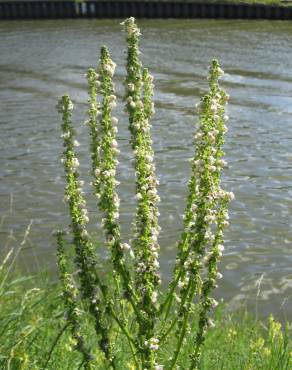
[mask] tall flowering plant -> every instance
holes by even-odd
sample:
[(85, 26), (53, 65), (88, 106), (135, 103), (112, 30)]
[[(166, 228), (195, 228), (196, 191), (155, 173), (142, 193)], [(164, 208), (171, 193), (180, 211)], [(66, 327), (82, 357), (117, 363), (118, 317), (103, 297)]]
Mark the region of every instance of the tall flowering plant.
[[(159, 268), (159, 245), (158, 204), (160, 200), (157, 190), (159, 183), (157, 179), (152, 144), (150, 120), (155, 112), (153, 100), (153, 76), (143, 66), (139, 56), (139, 43), (140, 31), (132, 17), (122, 23), (126, 34), (127, 50), (125, 89), (125, 107), (128, 114), (136, 182), (136, 211), (133, 221), (133, 235), (129, 243), (122, 243), (119, 220), (119, 197), (117, 191), (116, 171), (119, 151), (116, 136), (118, 129), (118, 120), (113, 114), (117, 102), (113, 80), (116, 65), (111, 59), (108, 49), (102, 46), (98, 70), (91, 68), (87, 71), (88, 91), (88, 123), (90, 139), (92, 185), (98, 208), (103, 214), (101, 222), (105, 236), (104, 243), (109, 252), (110, 271), (101, 272), (98, 267), (100, 258), (86, 227), (89, 219), (78, 170), (79, 164), (75, 150), (78, 145), (71, 121), (73, 105), (68, 95), (63, 96), (58, 105), (62, 118), (62, 136), (64, 144), (63, 161), (66, 175), (65, 200), (68, 204), (71, 221), (70, 230), (73, 239), (69, 240), (64, 231), (57, 232), (58, 262), (68, 323), (76, 349), (81, 355), (81, 363), (86, 369), (103, 368), (124, 369), (118, 355), (119, 338), (124, 337), (128, 346), (130, 368), (155, 370), (174, 369), (180, 362), (180, 356), (183, 351), (186, 335), (192, 334), (194, 342), (189, 355), (189, 369), (198, 369), (207, 329), (213, 325), (209, 312), (217, 305), (212, 293), (222, 275), (217, 269), (223, 250), (223, 233), (228, 224), (228, 204), (234, 195), (221, 189), (221, 171), (226, 164), (222, 147), (227, 130), (225, 109), (229, 96), (220, 86), (218, 81), (223, 72), (216, 60), (212, 61), (209, 72), (209, 91), (197, 106), (199, 117), (199, 127), (194, 136), (195, 151), (191, 164), (191, 171), (182, 232), (179, 243), (173, 277), (166, 292), (162, 292)], [(97, 343), (86, 336), (82, 324), (82, 314), (92, 317), (97, 338)], [(69, 270), (67, 246), (69, 242), (74, 246), (75, 255), (76, 277)], [(167, 361), (163, 360), (162, 353), (171, 342), (172, 355)]]

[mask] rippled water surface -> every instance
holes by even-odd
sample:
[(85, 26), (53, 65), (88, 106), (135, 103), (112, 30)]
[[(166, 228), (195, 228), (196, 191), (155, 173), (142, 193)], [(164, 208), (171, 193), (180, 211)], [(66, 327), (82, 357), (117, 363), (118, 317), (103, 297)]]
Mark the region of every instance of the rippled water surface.
[[(206, 68), (212, 57), (219, 58), (226, 73), (222, 82), (231, 96), (229, 108), (229, 130), (225, 149), (230, 166), (224, 173), (224, 187), (236, 193), (236, 199), (231, 206), (231, 226), (226, 235), (226, 253), (221, 265), (224, 277), (216, 294), (237, 305), (259, 306), (260, 314), (271, 312), (292, 317), (292, 228), (292, 50), (291, 46), (292, 24), (287, 22), (205, 21), (152, 20), (139, 22), (143, 33), (141, 45), (144, 64), (153, 72), (156, 82), (156, 114), (152, 125), (157, 166), (160, 181), (161, 209), (161, 261), (165, 279), (170, 275), (175, 251), (175, 243), (179, 235), (189, 170), (188, 160), (193, 154), (192, 137), (196, 120), (193, 111), (194, 104), (207, 89)], [(123, 96), (125, 45), (118, 21), (77, 20), (53, 21), (0, 22), (0, 168), (1, 178), (0, 211), (3, 216), (1, 230), (1, 250), (5, 248), (10, 232), (20, 241), (29, 220), (34, 219), (29, 239), (19, 259), (25, 269), (34, 270), (44, 265), (55, 270), (55, 242), (50, 232), (58, 226), (68, 224), (65, 205), (61, 202), (64, 180), (60, 159), (61, 148), (59, 120), (55, 107), (58, 97), (65, 92), (70, 92), (76, 104), (75, 120), (81, 143), (80, 151), (83, 177), (88, 180), (87, 128), (83, 124), (87, 98), (84, 74), (87, 68), (96, 65), (100, 46), (105, 43), (110, 47), (113, 59), (118, 62), (117, 77), (117, 90), (119, 97)], [(133, 172), (131, 168), (126, 116), (122, 111), (122, 102), (120, 98), (120, 123), (119, 136), (121, 149), (119, 174), (123, 233), (127, 240), (134, 206)], [(97, 222), (94, 202), (87, 187), (93, 231)], [(10, 238), (12, 245), (17, 243)]]

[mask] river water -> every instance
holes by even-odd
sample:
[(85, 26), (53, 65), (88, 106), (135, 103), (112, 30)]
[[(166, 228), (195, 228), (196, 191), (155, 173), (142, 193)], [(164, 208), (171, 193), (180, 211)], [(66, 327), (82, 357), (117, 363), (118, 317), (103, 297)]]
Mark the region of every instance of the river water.
[[(221, 83), (231, 96), (228, 112), (230, 119), (225, 149), (229, 166), (224, 175), (224, 187), (235, 193), (236, 199), (230, 206), (231, 225), (226, 235), (226, 252), (221, 264), (221, 271), (225, 274), (215, 295), (232, 303), (231, 307), (246, 306), (264, 316), (271, 312), (279, 316), (292, 318), (292, 228), (292, 50), (291, 46), (292, 24), (288, 22), (201, 20), (144, 20), (139, 22), (143, 35), (141, 45), (143, 62), (154, 75), (156, 83), (155, 103), (156, 113), (153, 123), (153, 134), (161, 196), (160, 221), (163, 230), (161, 236), (161, 263), (165, 280), (170, 274), (175, 254), (175, 243), (180, 234), (189, 168), (189, 159), (193, 154), (192, 137), (197, 119), (194, 113), (194, 105), (207, 90), (207, 67), (213, 57), (219, 59), (226, 73)], [(118, 110), (121, 118), (119, 126), (120, 162), (119, 172), (123, 236), (125, 240), (129, 237), (131, 218), (135, 203), (127, 120), (122, 108), (125, 49), (124, 35), (117, 20), (60, 20), (56, 21), (20, 21), (0, 22), (0, 164), (1, 182), (0, 186), (1, 248), (3, 253), (7, 242), (17, 247), (31, 218), (33, 223), (28, 239), (19, 256), (19, 263), (24, 270), (34, 271), (44, 266), (55, 272), (55, 241), (51, 234), (56, 227), (67, 224), (66, 206), (61, 202), (64, 180), (61, 159), (60, 121), (54, 105), (61, 94), (69, 92), (76, 105), (75, 122), (81, 144), (80, 155), (82, 173), (85, 180), (90, 181), (88, 174), (89, 166), (87, 129), (84, 125), (87, 95), (84, 75), (88, 67), (97, 65), (99, 47), (104, 44), (108, 45), (118, 66), (116, 75), (117, 93), (120, 99)], [(99, 235), (94, 201), (87, 185), (86, 190), (92, 222), (90, 230)]]

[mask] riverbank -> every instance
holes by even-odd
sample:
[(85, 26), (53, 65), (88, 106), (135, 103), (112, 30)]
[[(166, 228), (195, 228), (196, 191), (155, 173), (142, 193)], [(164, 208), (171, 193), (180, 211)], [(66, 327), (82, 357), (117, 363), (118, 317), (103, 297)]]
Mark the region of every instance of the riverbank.
[(210, 0), (206, 2), (193, 0), (173, 0), (161, 1), (153, 0), (149, 1), (125, 0), (94, 1), (32, 0), (28, 1), (18, 0), (2, 0), (0, 3), (0, 20), (17, 19), (76, 18), (125, 18), (131, 16), (138, 18), (188, 18), (251, 19), (292, 20), (292, 4), (290, 1), (273, 0), (230, 0), (215, 1)]
[[(51, 283), (46, 274), (42, 273), (32, 276), (20, 276), (8, 282), (4, 278), (6, 274), (3, 268), (0, 272), (0, 321), (1, 325), (0, 362), (1, 369), (45, 369), (49, 370), (78, 369), (82, 361), (81, 357), (74, 348), (75, 344), (71, 337), (62, 301), (61, 291), (58, 283)], [(227, 370), (244, 369), (265, 370), (269, 369), (286, 370), (290, 368), (292, 356), (292, 341), (289, 337), (288, 326), (284, 328), (271, 317), (265, 321), (259, 321), (244, 312), (230, 313), (227, 307), (221, 306), (215, 313), (215, 327), (209, 330), (203, 353), (200, 370), (222, 369)], [(129, 362), (128, 349), (123, 341), (119, 341), (115, 353), (123, 364), (123, 369), (134, 370), (134, 365)], [(80, 307), (80, 312), (84, 324), (82, 329), (86, 338), (92, 338), (90, 345), (93, 349), (96, 348), (96, 339), (91, 331), (90, 323)], [(172, 344), (170, 340), (163, 353), (163, 361), (165, 364), (172, 354)], [(94, 369), (104, 369), (102, 357), (93, 350), (96, 360)], [(186, 346), (192, 346), (193, 339), (191, 331)], [(184, 355), (181, 356), (180, 365), (184, 368)], [(115, 335), (119, 336), (118, 329)]]

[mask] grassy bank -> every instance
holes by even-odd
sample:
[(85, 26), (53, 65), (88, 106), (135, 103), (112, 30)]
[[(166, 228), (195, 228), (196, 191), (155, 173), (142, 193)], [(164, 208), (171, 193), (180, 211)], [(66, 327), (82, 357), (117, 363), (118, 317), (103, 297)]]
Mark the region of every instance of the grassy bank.
[[(5, 272), (2, 268), (1, 274), (0, 307), (0, 324), (1, 332), (0, 355), (0, 368), (13, 370), (26, 369), (43, 369), (62, 370), (69, 369), (73, 370), (82, 369), (82, 361), (79, 354), (74, 348), (75, 344), (68, 329), (63, 307), (60, 288), (57, 282), (52, 284), (44, 273), (28, 277), (21, 277), (8, 282), (4, 280)], [(248, 370), (274, 370), (291, 369), (292, 342), (288, 335), (288, 329), (281, 328), (281, 325), (271, 318), (265, 322), (257, 321), (245, 313), (228, 313), (226, 308), (220, 307), (215, 314), (215, 327), (209, 331), (203, 351), (201, 369)], [(122, 369), (135, 369), (134, 365), (129, 362), (128, 349), (124, 342), (118, 341), (116, 352), (123, 364)], [(92, 339), (91, 346), (96, 348), (95, 337), (85, 316), (83, 321), (83, 329)], [(97, 358), (96, 369), (106, 369), (101, 357), (96, 352)], [(167, 360), (171, 355), (171, 343), (168, 343), (163, 354)], [(192, 346), (192, 332), (188, 337), (188, 346)], [(182, 355), (179, 369), (185, 369)], [(119, 336), (118, 329), (115, 334)]]
[[(292, 4), (292, 0), (154, 0), (157, 2), (174, 2), (189, 3), (193, 3), (216, 4), (237, 4), (237, 5), (241, 4), (262, 5), (268, 5), (287, 6), (291, 6)], [(150, 0), (134, 0), (132, 1), (143, 2), (147, 2)], [(108, 0), (108, 2), (114, 1), (116, 0)]]
[(292, 1), (288, 0), (209, 0), (205, 2), (212, 3), (218, 3), (241, 4), (260, 5), (272, 5), (283, 6), (292, 5)]
[[(291, 1), (287, 0), (241, 0), (206, 0), (208, 1), (204, 1), (204, 3), (216, 3), (220, 4), (224, 3), (233, 4), (242, 4), (261, 5), (276, 5), (280, 6), (291, 5), (292, 3)], [(196, 0), (195, 1), (202, 3), (202, 1)]]

